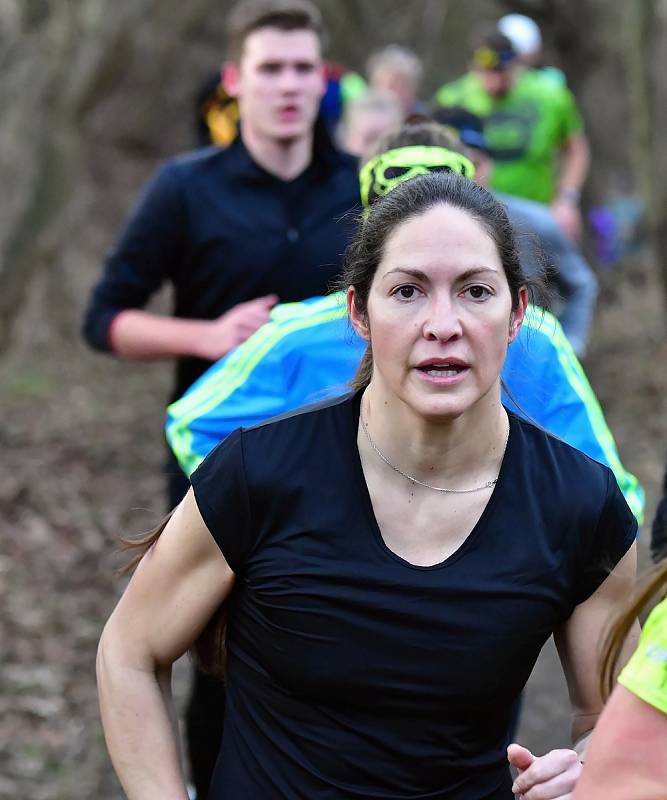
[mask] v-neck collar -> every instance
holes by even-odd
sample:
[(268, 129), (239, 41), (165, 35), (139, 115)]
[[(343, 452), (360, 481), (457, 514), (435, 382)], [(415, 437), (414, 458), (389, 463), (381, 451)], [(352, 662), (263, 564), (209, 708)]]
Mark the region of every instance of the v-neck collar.
[(448, 567), (460, 559), (483, 533), (488, 526), (488, 522), (504, 493), (504, 487), (515, 439), (514, 432), (516, 421), (513, 414), (507, 410), (509, 425), (509, 435), (497, 482), (479, 518), (466, 538), (454, 552), (438, 563), (426, 566), (414, 564), (399, 555), (389, 548), (384, 539), (376, 516), (357, 444), (361, 400), (364, 390), (360, 389), (351, 398), (348, 417), (350, 428), (347, 440), (351, 449), (350, 455), (355, 474), (353, 480), (359, 493), (360, 502), (374, 538), (381, 551), (387, 556), (410, 569), (419, 570), (434, 570)]

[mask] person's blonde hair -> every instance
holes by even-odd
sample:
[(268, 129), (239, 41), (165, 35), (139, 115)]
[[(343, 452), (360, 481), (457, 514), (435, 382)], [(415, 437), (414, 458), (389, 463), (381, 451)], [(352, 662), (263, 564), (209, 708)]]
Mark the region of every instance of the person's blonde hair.
[(380, 69), (388, 69), (409, 79), (415, 88), (420, 84), (423, 74), (423, 67), (421, 59), (412, 50), (396, 44), (391, 44), (371, 54), (366, 63), (366, 72), (372, 84), (374, 72)]

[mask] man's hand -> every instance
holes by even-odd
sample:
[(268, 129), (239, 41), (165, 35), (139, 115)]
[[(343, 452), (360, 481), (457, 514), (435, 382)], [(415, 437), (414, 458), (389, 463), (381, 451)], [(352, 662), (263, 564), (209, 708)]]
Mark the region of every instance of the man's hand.
[(541, 757), (536, 757), (527, 749), (517, 744), (511, 744), (508, 748), (508, 760), (519, 772), (512, 788), (513, 792), (522, 800), (571, 800), (573, 790), (582, 769), (578, 754), (573, 750), (553, 750)]
[(559, 225), (565, 234), (572, 242), (576, 244), (580, 242), (582, 237), (583, 227), (582, 217), (579, 207), (571, 201), (557, 198), (551, 205), (551, 212)]
[(205, 324), (200, 341), (197, 344), (197, 356), (209, 360), (214, 361), (241, 344), (263, 325), (268, 322), (270, 309), (277, 303), (279, 298), (272, 294), (241, 303), (216, 319)]

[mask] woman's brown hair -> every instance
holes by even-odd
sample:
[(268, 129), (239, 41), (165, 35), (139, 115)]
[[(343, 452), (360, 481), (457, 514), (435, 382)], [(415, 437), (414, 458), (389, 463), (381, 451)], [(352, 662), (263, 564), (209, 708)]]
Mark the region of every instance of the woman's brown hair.
[(618, 662), (623, 645), (633, 625), (640, 615), (657, 595), (664, 595), (667, 590), (667, 560), (652, 569), (640, 584), (634, 594), (613, 620), (603, 641), (601, 656), (600, 679), (600, 687), (603, 698), (607, 699), (614, 687), (618, 670)]

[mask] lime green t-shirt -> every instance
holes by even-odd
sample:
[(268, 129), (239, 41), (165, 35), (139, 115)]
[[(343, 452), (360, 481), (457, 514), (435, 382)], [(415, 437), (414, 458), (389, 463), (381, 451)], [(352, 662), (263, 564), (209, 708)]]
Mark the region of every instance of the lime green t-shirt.
[(557, 168), (560, 149), (566, 140), (583, 129), (583, 124), (573, 96), (567, 87), (534, 70), (525, 70), (519, 74), (513, 87), (506, 96), (496, 99), (487, 93), (478, 74), (472, 72), (453, 82), (442, 87), (435, 95), (435, 102), (444, 106), (460, 106), (484, 119), (484, 132), (495, 162), (490, 187), (497, 191), (519, 196), (545, 203), (552, 202), (557, 189)]
[(634, 694), (650, 705), (667, 714), (667, 598), (665, 598), (650, 614), (643, 628), (639, 646), (619, 676), (618, 682)]

